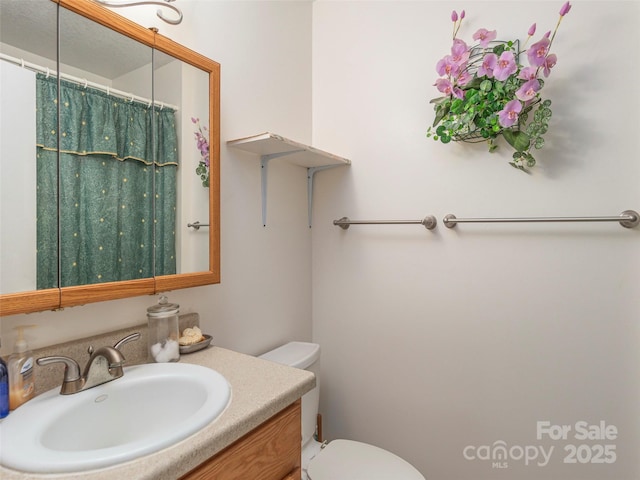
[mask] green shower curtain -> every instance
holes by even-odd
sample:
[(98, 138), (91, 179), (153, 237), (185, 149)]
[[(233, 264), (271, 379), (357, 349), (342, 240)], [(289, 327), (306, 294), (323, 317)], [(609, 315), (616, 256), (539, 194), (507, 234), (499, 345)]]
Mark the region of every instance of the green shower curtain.
[[(38, 262), (37, 289), (145, 278), (176, 273), (175, 230), (178, 153), (174, 110), (167, 108), (160, 109), (108, 95), (100, 91), (63, 81), (60, 86), (60, 126), (57, 125), (57, 79), (39, 74), (37, 80), (37, 252)], [(58, 136), (60, 140), (60, 156), (57, 162)], [(59, 248), (56, 240), (59, 228)]]

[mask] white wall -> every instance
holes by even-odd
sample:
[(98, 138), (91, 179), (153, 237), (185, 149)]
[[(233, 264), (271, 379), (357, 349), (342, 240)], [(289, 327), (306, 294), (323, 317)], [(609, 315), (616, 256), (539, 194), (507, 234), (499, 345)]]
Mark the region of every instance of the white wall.
[[(0, 292), (17, 292), (36, 289), (36, 260), (35, 253), (37, 249), (36, 220), (36, 108), (35, 74), (18, 66), (3, 61), (0, 65), (0, 159), (0, 209), (2, 220), (0, 232), (0, 249), (9, 253), (0, 257)], [(9, 127), (17, 123), (23, 127), (16, 131)], [(34, 162), (24, 162), (24, 158), (33, 158)], [(9, 205), (8, 199), (14, 199), (17, 203)]]
[[(311, 4), (307, 2), (211, 2), (200, 0), (183, 2), (184, 22), (178, 26), (170, 26), (155, 18), (156, 6), (117, 10), (146, 26), (157, 26), (163, 34), (221, 63), (221, 141), (221, 214), (222, 284), (170, 292), (170, 300), (180, 304), (182, 312), (197, 311), (200, 315), (203, 330), (212, 335), (217, 345), (253, 354), (261, 353), (293, 338), (309, 339), (311, 334), (311, 246), (306, 207), (306, 171), (285, 162), (270, 162), (269, 215), (267, 228), (262, 226), (260, 210), (260, 170), (258, 157), (243, 155), (226, 147), (226, 141), (271, 130), (302, 142), (310, 142), (311, 135)], [(155, 297), (141, 297), (71, 308), (63, 311), (5, 317), (1, 318), (2, 354), (10, 352), (14, 336), (12, 329), (16, 324), (38, 324), (39, 328), (28, 331), (29, 344), (35, 348), (146, 321), (146, 308), (157, 301)]]
[[(348, 2), (316, 1), (313, 10), (313, 145), (353, 159), (351, 168), (329, 170), (317, 178), (313, 234), (313, 339), (322, 345), (322, 409), (326, 437), (356, 439), (382, 446), (409, 460), (430, 480), (518, 479), (629, 480), (640, 478), (640, 428), (638, 410), (640, 403), (640, 229), (628, 230), (616, 224), (556, 224), (460, 225), (454, 230), (445, 229), (441, 219), (449, 212), (461, 217), (560, 216), (616, 215), (626, 209), (640, 210), (640, 167), (636, 145), (640, 96), (632, 81), (640, 75), (636, 53), (640, 43), (638, 2), (575, 2), (562, 24), (553, 46), (559, 60), (544, 88), (554, 110), (546, 147), (537, 154), (539, 163), (529, 176), (510, 167), (507, 147), (491, 155), (483, 145), (439, 144), (424, 136), (434, 117), (429, 100), (437, 96), (435, 64), (451, 48), (451, 9), (467, 10), (460, 36), (469, 40), (478, 28), (498, 29), (498, 38), (524, 38), (531, 23), (537, 22), (538, 36), (554, 28), (562, 1), (552, 2)], [(492, 445), (501, 439), (510, 447), (540, 446), (555, 448), (547, 467), (510, 459), (506, 469), (492, 468), (491, 461), (464, 459), (465, 446)], [(576, 440), (574, 429), (565, 440), (536, 439), (537, 421), (574, 425), (579, 421), (614, 424), (620, 432), (615, 440)], [(617, 459), (614, 464), (563, 464), (568, 445), (615, 444)], [(418, 219), (433, 213), (440, 223), (433, 233), (419, 226), (353, 226), (346, 232), (330, 223), (343, 215), (356, 219)]]

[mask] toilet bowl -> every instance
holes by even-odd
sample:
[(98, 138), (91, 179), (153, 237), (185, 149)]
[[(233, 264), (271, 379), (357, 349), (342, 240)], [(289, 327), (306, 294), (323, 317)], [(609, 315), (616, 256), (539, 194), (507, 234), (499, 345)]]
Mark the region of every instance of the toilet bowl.
[(260, 358), (293, 367), (312, 371), (316, 376), (316, 387), (302, 397), (302, 480), (426, 480), (410, 463), (390, 452), (375, 446), (357, 441), (336, 439), (323, 446), (314, 438), (319, 401), (319, 387), (320, 345), (304, 342), (290, 342), (260, 356)]

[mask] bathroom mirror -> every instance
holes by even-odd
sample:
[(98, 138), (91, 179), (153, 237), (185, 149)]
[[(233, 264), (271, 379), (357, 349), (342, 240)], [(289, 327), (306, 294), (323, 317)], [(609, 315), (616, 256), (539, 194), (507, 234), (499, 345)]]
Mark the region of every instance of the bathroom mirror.
[[(0, 314), (5, 315), (45, 310), (219, 282), (219, 65), (155, 32), (144, 28), (88, 0), (0, 0), (2, 54), (19, 60), (12, 65), (2, 59), (3, 91), (5, 70), (24, 70), (25, 61), (43, 67), (39, 76), (56, 101), (59, 92), (61, 109), (88, 110), (80, 104), (96, 88), (103, 99), (112, 99), (105, 108), (119, 111), (143, 105), (142, 118), (126, 110), (129, 126), (151, 124), (147, 140), (122, 136), (122, 119), (116, 118), (112, 123), (82, 118), (69, 123), (61, 112), (57, 130), (39, 119), (40, 135), (56, 131), (55, 145), (43, 149), (52, 159), (49, 180), (61, 187), (50, 200), (57, 208), (45, 214), (35, 211), (36, 196), (42, 205), (40, 168), (36, 174), (36, 155), (23, 152), (35, 148), (33, 140), (16, 142), (24, 151), (6, 152), (3, 140), (0, 234), (2, 259)], [(84, 177), (86, 160), (95, 152), (111, 152), (109, 141), (119, 149), (115, 158), (95, 158), (96, 168), (109, 170), (118, 180), (111, 187), (96, 183), (95, 176)], [(35, 128), (22, 121), (7, 122), (3, 115), (2, 139), (33, 137)], [(209, 179), (206, 187), (196, 169), (203, 159), (202, 140), (209, 145)], [(131, 159), (140, 167), (141, 175), (110, 171)], [(12, 162), (7, 166), (6, 158), (35, 158), (31, 161), (17, 162), (25, 169), (16, 178)], [(91, 255), (104, 260), (105, 267), (80, 268)], [(122, 223), (134, 207), (148, 210), (131, 214), (138, 226)], [(43, 257), (49, 263), (49, 283), (41, 279)], [(124, 201), (114, 193), (129, 189), (135, 197)], [(124, 255), (123, 236), (134, 249)], [(29, 187), (6, 192), (5, 184)], [(82, 138), (82, 145), (69, 143), (73, 137)], [(10, 21), (20, 26), (12, 30), (4, 28)], [(20, 274), (21, 282), (15, 281), (8, 271)], [(5, 268), (12, 257), (17, 259), (10, 270)], [(187, 227), (197, 221), (207, 226)], [(83, 210), (77, 219), (72, 219), (76, 210)], [(49, 220), (49, 231), (40, 224)], [(112, 222), (115, 233), (105, 227)], [(93, 136), (97, 144), (86, 143)], [(64, 158), (71, 152), (78, 158)], [(117, 252), (108, 250), (114, 242)], [(59, 41), (59, 60), (55, 52)], [(59, 68), (61, 80), (54, 76)], [(18, 246), (25, 250), (16, 255)], [(124, 278), (113, 276), (124, 272)]]

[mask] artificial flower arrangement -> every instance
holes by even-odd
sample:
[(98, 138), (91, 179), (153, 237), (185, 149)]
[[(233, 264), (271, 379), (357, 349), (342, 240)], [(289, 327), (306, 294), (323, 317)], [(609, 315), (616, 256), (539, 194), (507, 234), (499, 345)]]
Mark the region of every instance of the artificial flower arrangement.
[(194, 134), (196, 141), (197, 147), (200, 152), (200, 159), (196, 170), (196, 174), (199, 175), (202, 182), (203, 187), (209, 187), (209, 160), (210, 158), (208, 136), (208, 130), (206, 126), (201, 126), (199, 118), (193, 118), (192, 116), (191, 120), (198, 127)]
[[(512, 166), (521, 170), (534, 166), (536, 161), (531, 152), (532, 148), (541, 149), (544, 145), (544, 137), (551, 117), (550, 100), (542, 98), (540, 92), (544, 85), (541, 75), (547, 79), (558, 58), (550, 49), (561, 21), (571, 8), (571, 4), (567, 1), (560, 10), (560, 17), (552, 34), (548, 32), (538, 41), (521, 51), (519, 47), (519, 41), (496, 41), (497, 32), (481, 28), (471, 37), (479, 43), (470, 47), (456, 35), (466, 14), (463, 10), (459, 16), (456, 11), (452, 11), (453, 31), (453, 43), (450, 54), (441, 59), (435, 68), (440, 76), (434, 85), (446, 96), (433, 99), (435, 119), (432, 125), (426, 135), (447, 144), (451, 141), (480, 142), (487, 141), (491, 153), (497, 148), (495, 140), (500, 134), (514, 150)], [(536, 32), (535, 22), (528, 30), (528, 36), (525, 46)], [(525, 54), (529, 66), (524, 66), (520, 61)]]

